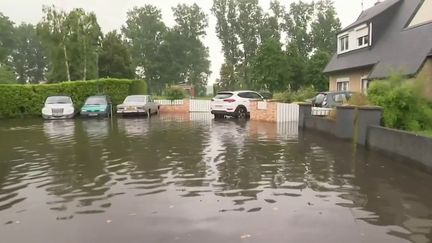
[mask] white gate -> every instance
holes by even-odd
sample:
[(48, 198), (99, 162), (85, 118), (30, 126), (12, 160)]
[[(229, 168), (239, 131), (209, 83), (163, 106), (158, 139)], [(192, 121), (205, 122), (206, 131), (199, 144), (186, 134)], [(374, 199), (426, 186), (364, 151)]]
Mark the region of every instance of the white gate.
[(195, 100), (191, 99), (190, 102), (190, 106), (189, 111), (192, 112), (210, 112), (210, 107), (211, 101), (209, 100)]
[(299, 119), (299, 106), (298, 104), (294, 104), (278, 103), (277, 106), (277, 122), (297, 122)]
[(182, 100), (155, 100), (153, 101), (161, 105), (183, 105), (184, 103), (184, 101)]

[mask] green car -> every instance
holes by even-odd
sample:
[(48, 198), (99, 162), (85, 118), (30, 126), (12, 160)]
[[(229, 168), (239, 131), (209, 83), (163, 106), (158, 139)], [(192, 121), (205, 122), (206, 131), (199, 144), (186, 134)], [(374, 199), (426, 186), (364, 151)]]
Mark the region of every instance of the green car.
[(80, 115), (84, 117), (110, 117), (112, 114), (112, 104), (110, 98), (107, 96), (92, 96), (87, 98), (83, 107), (81, 108)]

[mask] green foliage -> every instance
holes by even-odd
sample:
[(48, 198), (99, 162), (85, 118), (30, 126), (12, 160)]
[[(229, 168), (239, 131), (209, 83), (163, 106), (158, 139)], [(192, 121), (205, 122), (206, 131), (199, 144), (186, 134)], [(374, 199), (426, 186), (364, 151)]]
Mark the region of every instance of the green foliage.
[(314, 97), (316, 95), (316, 91), (314, 87), (312, 86), (306, 86), (296, 91), (287, 91), (280, 93), (278, 93), (274, 94), (273, 99), (277, 101), (286, 103), (299, 102), (303, 102)]
[(394, 75), (387, 80), (377, 81), (373, 81), (368, 91), (369, 100), (374, 104), (384, 108), (383, 115), (383, 119), (385, 126), (393, 128), (411, 131), (417, 131), (432, 130), (432, 103), (422, 96), (421, 85), (418, 85), (419, 82), (414, 82), (406, 81), (401, 75)]
[(43, 8), (44, 17), (37, 27), (37, 33), (41, 40), (47, 54), (49, 62), (48, 69), (48, 80), (52, 82), (60, 80), (87, 80), (97, 77), (97, 51), (99, 47), (102, 34), (94, 13), (88, 13), (81, 9), (74, 9), (68, 13), (51, 6)]
[(185, 98), (185, 93), (183, 89), (179, 87), (169, 87), (165, 92), (165, 96), (170, 100), (176, 100)]
[(104, 79), (99, 80), (67, 82), (52, 84), (24, 85), (0, 85), (0, 92), (3, 96), (0, 96), (0, 118), (19, 116), (24, 110), (25, 114), (39, 116), (45, 100), (48, 96), (57, 95), (66, 95), (71, 96), (77, 109), (81, 107), (88, 96), (100, 94), (105, 94), (110, 96), (114, 105), (121, 103), (127, 95), (134, 94), (145, 94), (146, 85), (144, 81), (138, 80)]
[(291, 74), (288, 63), (288, 58), (282, 50), (280, 42), (274, 39), (270, 38), (259, 48), (257, 55), (252, 62), (252, 80), (254, 83), (254, 89), (262, 90), (263, 89), (269, 90), (270, 92), (279, 91), (285, 90), (289, 88), (290, 74)]
[(23, 84), (28, 83), (38, 83), (45, 80), (45, 70), (47, 67), (47, 62), (44, 51), (39, 38), (37, 35), (36, 30), (34, 26), (30, 24), (23, 24), (15, 28), (15, 47), (11, 56), (12, 56), (11, 64), (14, 70), (17, 74), (17, 78), (19, 83)]
[(99, 65), (99, 78), (133, 78), (134, 74), (131, 57), (126, 43), (122, 40), (121, 35), (115, 31), (107, 33), (103, 40), (99, 56), (98, 67)]
[(10, 21), (9, 18), (5, 16), (0, 12), (0, 63), (6, 63), (7, 59), (7, 58), (11, 53), (12, 49), (14, 45), (14, 35), (13, 22)]
[(136, 80), (131, 84), (129, 92), (132, 95), (140, 95), (147, 94), (148, 92), (148, 88), (147, 83), (143, 80)]
[[(287, 9), (277, 0), (270, 1), (270, 11), (264, 11), (259, 5), (257, 0), (213, 0), (212, 11), (217, 20), (216, 32), (222, 44), (222, 49), (224, 53), (225, 61), (220, 70), (220, 78), (217, 82), (218, 86), (225, 89), (255, 89), (259, 81), (258, 88), (265, 87), (276, 90), (282, 90), (288, 88), (296, 90), (303, 86), (314, 85), (318, 90), (328, 90), (328, 78), (321, 73), (336, 48), (336, 33), (341, 29), (340, 22), (337, 16), (333, 2), (329, 0), (321, 0), (310, 3), (303, 1), (296, 1)], [(286, 41), (281, 49), (285, 49), (284, 57), (278, 53), (276, 60), (270, 61), (277, 54), (269, 48), (268, 40), (272, 39), (278, 42), (283, 41), (280, 36), (287, 36)], [(270, 62), (276, 66), (285, 68), (276, 72), (265, 72)]]
[(16, 84), (17, 82), (16, 76), (12, 69), (8, 66), (0, 63), (0, 84)]

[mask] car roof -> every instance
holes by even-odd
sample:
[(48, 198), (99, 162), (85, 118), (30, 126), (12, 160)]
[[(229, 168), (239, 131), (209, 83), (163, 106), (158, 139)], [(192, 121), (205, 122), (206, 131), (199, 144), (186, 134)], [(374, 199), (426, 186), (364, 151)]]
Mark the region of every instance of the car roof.
[(46, 98), (55, 97), (60, 97), (58, 98), (62, 97), (67, 98), (72, 98), (70, 96), (62, 95), (55, 95), (53, 96), (49, 96)]
[(108, 96), (106, 95), (97, 95), (93, 96), (89, 96), (88, 98), (108, 98)]

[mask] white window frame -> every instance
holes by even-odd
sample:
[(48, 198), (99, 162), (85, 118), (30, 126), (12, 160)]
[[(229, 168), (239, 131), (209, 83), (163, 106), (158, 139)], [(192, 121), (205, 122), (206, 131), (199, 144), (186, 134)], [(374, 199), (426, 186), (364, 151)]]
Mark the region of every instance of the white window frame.
[[(349, 51), (349, 34), (344, 35), (340, 36), (338, 40), (339, 40), (339, 53), (343, 53)], [(343, 41), (344, 40), (346, 41)]]
[[(369, 46), (369, 35), (363, 35), (365, 36), (358, 37), (357, 40), (357, 44), (360, 44), (358, 43), (361, 39), (361, 44), (357, 46), (359, 47), (357, 48), (361, 48), (364, 47)], [(366, 39), (367, 37), (367, 42), (365, 41)]]
[[(347, 76), (346, 78), (340, 78), (336, 80), (336, 90), (339, 91), (349, 91), (350, 89), (350, 80)], [(342, 89), (339, 89), (339, 84), (342, 84)], [(345, 85), (345, 89), (343, 89), (344, 85), (342, 83), (346, 84)]]
[[(367, 92), (370, 81), (367, 77), (368, 76), (362, 76), (360, 82), (361, 80), (361, 92), (366, 95), (367, 95)], [(365, 80), (367, 84), (366, 85), (366, 89), (363, 88), (365, 88), (364, 86), (364, 82)]]

